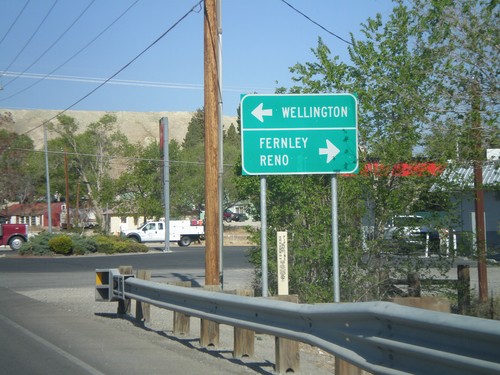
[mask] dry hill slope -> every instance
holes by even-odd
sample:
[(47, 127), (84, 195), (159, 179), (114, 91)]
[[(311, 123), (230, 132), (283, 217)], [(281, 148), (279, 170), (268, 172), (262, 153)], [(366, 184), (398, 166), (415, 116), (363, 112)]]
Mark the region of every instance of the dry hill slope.
[[(158, 138), (159, 130), (159, 120), (163, 117), (167, 117), (169, 122), (169, 138), (182, 142), (187, 131), (188, 125), (193, 113), (191, 112), (115, 112), (93, 111), (73, 111), (71, 110), (64, 113), (67, 115), (74, 118), (82, 130), (91, 123), (98, 121), (101, 117), (107, 113), (113, 113), (117, 118), (117, 123), (119, 130), (123, 132), (132, 143), (141, 142), (149, 138)], [(2, 124), (0, 127), (21, 134), (26, 132), (40, 125), (45, 121), (57, 115), (61, 111), (53, 110), (24, 110), (0, 109), (0, 114), (11, 112), (15, 124)], [(36, 129), (28, 134), (34, 141), (36, 148), (41, 148), (43, 144), (43, 126)], [(236, 127), (236, 117), (232, 117), (224, 116), (223, 122), (225, 129), (233, 123)]]

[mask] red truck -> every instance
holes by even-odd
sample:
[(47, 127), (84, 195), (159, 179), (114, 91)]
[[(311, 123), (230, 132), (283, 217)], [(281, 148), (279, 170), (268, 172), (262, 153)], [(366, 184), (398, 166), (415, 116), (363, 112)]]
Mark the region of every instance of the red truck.
[(27, 224), (0, 224), (0, 245), (9, 245), (12, 250), (16, 251), (20, 249), (23, 243), (25, 243), (28, 239), (28, 228)]

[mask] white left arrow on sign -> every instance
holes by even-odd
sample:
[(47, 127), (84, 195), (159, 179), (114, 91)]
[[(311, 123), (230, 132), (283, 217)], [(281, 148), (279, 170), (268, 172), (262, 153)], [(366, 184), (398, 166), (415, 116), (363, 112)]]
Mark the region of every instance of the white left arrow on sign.
[(254, 116), (261, 122), (263, 123), (264, 121), (264, 116), (272, 116), (273, 112), (273, 110), (271, 109), (263, 109), (263, 103), (261, 103), (250, 113)]
[(327, 155), (327, 163), (330, 163), (340, 151), (340, 150), (327, 139), (326, 142), (327, 147), (325, 148), (319, 148), (319, 155)]

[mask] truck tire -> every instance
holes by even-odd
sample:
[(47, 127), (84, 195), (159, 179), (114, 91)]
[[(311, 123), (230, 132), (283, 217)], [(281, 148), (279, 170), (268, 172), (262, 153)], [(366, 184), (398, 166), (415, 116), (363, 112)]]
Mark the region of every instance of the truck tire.
[(182, 236), (180, 240), (178, 241), (178, 245), (182, 247), (185, 247), (190, 245), (192, 240), (191, 237), (187, 236)]
[(24, 242), (26, 242), (24, 238), (20, 236), (15, 236), (11, 238), (9, 244), (12, 250), (17, 251), (20, 249)]
[(134, 235), (132, 236), (126, 237), (133, 241), (139, 243), (141, 242), (139, 237), (138, 237)]

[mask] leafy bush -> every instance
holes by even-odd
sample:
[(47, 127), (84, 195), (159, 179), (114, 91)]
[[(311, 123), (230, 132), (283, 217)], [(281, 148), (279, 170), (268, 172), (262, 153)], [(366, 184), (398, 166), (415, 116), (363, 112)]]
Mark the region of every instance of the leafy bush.
[(470, 315), (473, 316), (486, 319), (500, 320), (500, 299), (495, 297), (491, 295), (487, 302), (481, 302), (478, 300), (473, 300), (471, 308)]
[(22, 255), (35, 255), (40, 256), (56, 254), (60, 254), (67, 255), (71, 254), (76, 255), (81, 255), (98, 252), (107, 254), (147, 252), (149, 250), (145, 245), (137, 243), (127, 239), (114, 236), (107, 236), (101, 235), (89, 237), (81, 236), (73, 234), (57, 234), (46, 232), (43, 232), (30, 238), (28, 242), (24, 243), (19, 252)]
[(51, 251), (55, 252), (53, 253), (65, 255), (71, 254), (73, 247), (73, 242), (71, 237), (67, 235), (59, 235), (52, 238), (48, 241), (48, 245)]
[(23, 244), (19, 251), (19, 254), (24, 255), (50, 255), (52, 252), (48, 244), (49, 240), (55, 237), (57, 235), (55, 234), (44, 231), (37, 235), (29, 238), (29, 241)]
[(135, 242), (128, 239), (121, 238), (121, 237), (100, 235), (95, 237), (95, 240), (97, 244), (97, 251), (100, 253), (110, 254), (119, 253), (128, 253), (143, 252), (147, 252), (148, 250), (147, 246)]
[(73, 242), (73, 254), (78, 255), (83, 255), (89, 253), (95, 253), (97, 250), (97, 243), (94, 237), (72, 236)]

